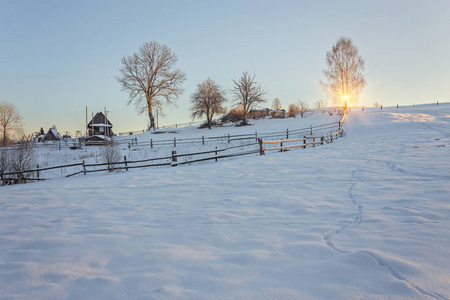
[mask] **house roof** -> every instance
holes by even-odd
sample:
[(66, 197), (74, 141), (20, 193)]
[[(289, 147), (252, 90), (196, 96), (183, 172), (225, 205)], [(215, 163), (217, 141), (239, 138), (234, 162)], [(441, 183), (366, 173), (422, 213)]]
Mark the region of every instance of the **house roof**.
[[(92, 126), (101, 127), (106, 127), (106, 120), (105, 116), (102, 112), (98, 112), (88, 124), (88, 127)], [(107, 127), (111, 127), (113, 126), (109, 119), (107, 121)]]
[(55, 128), (50, 128), (44, 138), (46, 140), (60, 140), (61, 138), (61, 136)]

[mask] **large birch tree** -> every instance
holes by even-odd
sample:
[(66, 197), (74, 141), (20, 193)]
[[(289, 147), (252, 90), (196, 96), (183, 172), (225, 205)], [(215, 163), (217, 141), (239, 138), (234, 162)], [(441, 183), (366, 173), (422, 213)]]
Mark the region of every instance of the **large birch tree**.
[(349, 38), (341, 37), (338, 41), (326, 55), (326, 60), (327, 68), (323, 70), (325, 77), (325, 81), (321, 81), (320, 84), (330, 97), (335, 105), (343, 105), (347, 108), (347, 104), (355, 104), (359, 99), (361, 93), (366, 83), (366, 81), (363, 73), (365, 69), (365, 61), (359, 53), (358, 49)]

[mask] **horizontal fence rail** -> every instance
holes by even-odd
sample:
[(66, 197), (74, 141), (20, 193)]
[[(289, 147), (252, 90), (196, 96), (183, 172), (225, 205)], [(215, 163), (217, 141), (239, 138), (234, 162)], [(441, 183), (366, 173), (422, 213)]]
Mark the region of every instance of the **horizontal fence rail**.
[[(322, 145), (326, 142), (328, 143), (333, 141), (333, 138), (336, 139), (340, 136), (342, 137), (344, 133), (343, 129), (325, 135), (319, 136), (304, 136), (303, 138), (295, 139), (291, 139), (264, 141), (260, 137), (259, 141), (260, 151), (260, 155), (265, 155), (265, 152), (268, 151), (279, 150), (280, 152), (285, 151), (292, 148), (301, 148), (314, 147), (317, 145)], [(265, 148), (264, 145), (272, 145), (274, 144), (278, 144), (281, 146), (277, 147)], [(296, 142), (302, 142), (297, 144), (291, 145)]]
[[(228, 135), (213, 137), (191, 138), (168, 140), (150, 141), (151, 147), (155, 144), (164, 145), (171, 145), (195, 143), (201, 142), (202, 144), (216, 142), (215, 149), (204, 151), (188, 153), (178, 153), (173, 149), (171, 155), (140, 160), (127, 160), (125, 155), (123, 161), (114, 161), (102, 163), (88, 163), (84, 162), (72, 164), (41, 168), (26, 170), (15, 172), (4, 172), (0, 169), (0, 177), (3, 184), (24, 183), (28, 181), (37, 181), (48, 180), (41, 176), (42, 172), (55, 169), (72, 168), (79, 168), (72, 173), (65, 176), (70, 177), (82, 174), (120, 170), (128, 171), (130, 169), (154, 167), (175, 166), (213, 160), (217, 161), (221, 159), (257, 154), (264, 155), (266, 151), (286, 151), (293, 148), (302, 148), (313, 147), (331, 142), (344, 134), (342, 127), (345, 120), (345, 113), (340, 121), (336, 122), (292, 130), (281, 131), (277, 132), (234, 135)], [(133, 143), (133, 146), (146, 146), (149, 144), (134, 142), (128, 139), (125, 143)], [(244, 141), (245, 143), (237, 145), (229, 145), (233, 141)], [(218, 148), (221, 142), (226, 144), (227, 147)], [(321, 131), (323, 135), (314, 135)]]

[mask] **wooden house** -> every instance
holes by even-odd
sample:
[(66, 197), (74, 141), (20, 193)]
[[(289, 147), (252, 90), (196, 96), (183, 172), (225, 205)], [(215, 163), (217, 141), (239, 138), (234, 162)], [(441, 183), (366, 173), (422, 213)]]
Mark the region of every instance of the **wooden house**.
[(59, 141), (61, 140), (61, 136), (56, 129), (57, 128), (50, 128), (46, 134), (43, 138), (42, 141)]
[(112, 127), (113, 127), (112, 123), (108, 120), (102, 112), (98, 112), (88, 124), (87, 127), (88, 136), (100, 135), (105, 136), (109, 136), (109, 137), (113, 135)]

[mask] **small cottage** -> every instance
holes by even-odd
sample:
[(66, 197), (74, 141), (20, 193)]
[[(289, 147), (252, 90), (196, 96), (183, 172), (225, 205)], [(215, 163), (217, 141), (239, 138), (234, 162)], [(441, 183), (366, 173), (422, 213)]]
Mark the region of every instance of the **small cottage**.
[(61, 140), (61, 136), (56, 129), (57, 128), (50, 128), (46, 134), (43, 138), (42, 141), (59, 141)]
[(87, 127), (88, 136), (99, 135), (108, 136), (112, 136), (113, 134), (112, 128), (113, 126), (111, 122), (105, 116), (102, 112), (98, 112), (88, 124)]

